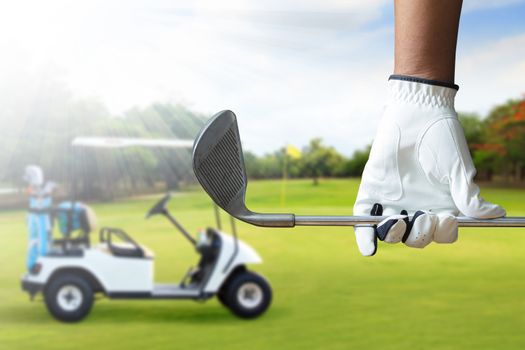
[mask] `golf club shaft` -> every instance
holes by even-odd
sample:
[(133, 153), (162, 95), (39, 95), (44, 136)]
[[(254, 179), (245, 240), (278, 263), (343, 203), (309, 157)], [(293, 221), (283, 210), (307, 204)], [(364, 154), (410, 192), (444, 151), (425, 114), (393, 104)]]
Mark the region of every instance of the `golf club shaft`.
[[(368, 225), (376, 224), (387, 218), (387, 216), (313, 216), (295, 215), (295, 226), (345, 226)], [(458, 226), (463, 227), (525, 227), (525, 217), (505, 217), (493, 219), (478, 219), (467, 217), (457, 217), (458, 222)]]

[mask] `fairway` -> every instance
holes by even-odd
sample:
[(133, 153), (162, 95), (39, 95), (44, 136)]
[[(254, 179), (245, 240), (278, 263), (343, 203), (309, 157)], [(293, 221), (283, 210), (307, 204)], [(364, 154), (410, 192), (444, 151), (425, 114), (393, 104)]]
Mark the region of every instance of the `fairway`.
[[(24, 271), (26, 241), (25, 212), (0, 212), (0, 349), (93, 349), (382, 349), (525, 349), (525, 229), (461, 229), (459, 241), (452, 245), (432, 245), (420, 251), (402, 246), (381, 244), (374, 258), (362, 258), (356, 247), (352, 228), (324, 228), (264, 229), (238, 223), (239, 237), (254, 247), (263, 258), (264, 264), (252, 267), (269, 279), (274, 293), (273, 304), (265, 315), (255, 321), (244, 321), (233, 316), (214, 299), (202, 304), (190, 301), (113, 301), (98, 298), (89, 317), (79, 324), (61, 324), (49, 316), (40, 296), (34, 303), (20, 290), (19, 278)], [(156, 252), (156, 280), (162, 282), (178, 282), (189, 267), (197, 262), (191, 246), (161, 216), (144, 220), (145, 212), (161, 197), (159, 195), (94, 205), (101, 226), (121, 227), (139, 242)], [(265, 211), (290, 211), (299, 214), (351, 215), (359, 180), (322, 180), (318, 187), (306, 180), (288, 182), (285, 208), (280, 207), (280, 181), (250, 181), (247, 202), (250, 209)], [(209, 198), (198, 187), (175, 195), (170, 205), (173, 214), (193, 233), (204, 226), (215, 225)], [(525, 190), (485, 188), (482, 193), (486, 199), (503, 205), (511, 216), (525, 216)], [(225, 214), (223, 220), (225, 231), (229, 231)], [(94, 233), (91, 240), (99, 240)]]

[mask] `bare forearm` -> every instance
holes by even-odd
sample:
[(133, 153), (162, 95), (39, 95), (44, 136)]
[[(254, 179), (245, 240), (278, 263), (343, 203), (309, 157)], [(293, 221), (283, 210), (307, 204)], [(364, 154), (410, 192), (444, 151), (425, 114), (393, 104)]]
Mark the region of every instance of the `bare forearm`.
[(411, 76), (454, 83), (456, 45), (462, 0), (395, 0), (395, 63), (394, 74)]

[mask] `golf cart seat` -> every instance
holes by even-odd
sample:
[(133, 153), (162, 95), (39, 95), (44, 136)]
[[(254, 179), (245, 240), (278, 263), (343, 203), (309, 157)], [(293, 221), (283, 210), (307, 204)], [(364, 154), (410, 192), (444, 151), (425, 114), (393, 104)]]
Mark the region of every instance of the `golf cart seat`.
[[(120, 229), (116, 228), (111, 228), (105, 227), (100, 230), (100, 242), (106, 244), (110, 252), (115, 256), (121, 257), (138, 258), (144, 258), (148, 257), (148, 256), (142, 247), (133, 240), (127, 233)], [(122, 242), (113, 242), (113, 237), (115, 236)]]
[(144, 256), (144, 252), (142, 249), (138, 249), (135, 247), (124, 244), (115, 243), (110, 246), (111, 253), (112, 252), (114, 256), (126, 257), (130, 257), (143, 258)]

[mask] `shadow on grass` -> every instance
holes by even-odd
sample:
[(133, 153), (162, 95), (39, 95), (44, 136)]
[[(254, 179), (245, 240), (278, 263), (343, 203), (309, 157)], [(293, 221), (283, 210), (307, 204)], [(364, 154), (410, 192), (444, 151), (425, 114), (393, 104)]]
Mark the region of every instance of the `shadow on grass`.
[[(237, 317), (228, 310), (215, 302), (211, 302), (199, 304), (186, 301), (174, 301), (170, 302), (162, 301), (139, 301), (104, 300), (95, 302), (90, 314), (81, 322), (85, 324), (104, 324), (161, 323), (208, 324), (235, 324), (239, 322), (248, 322)], [(42, 324), (48, 322), (57, 322), (47, 311), (45, 304), (41, 301), (36, 301), (24, 306), (14, 306), (3, 308), (2, 319), (10, 324)], [(268, 311), (259, 320), (279, 319), (286, 316), (288, 310), (271, 306)]]

